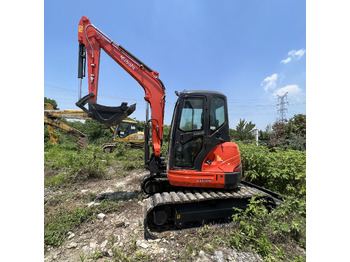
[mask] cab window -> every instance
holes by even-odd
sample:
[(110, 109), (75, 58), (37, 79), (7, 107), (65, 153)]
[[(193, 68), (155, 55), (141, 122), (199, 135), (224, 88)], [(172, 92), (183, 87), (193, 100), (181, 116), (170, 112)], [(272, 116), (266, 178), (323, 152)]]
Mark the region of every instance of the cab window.
[(225, 102), (223, 98), (219, 97), (215, 97), (211, 99), (210, 104), (210, 117), (209, 115), (210, 120), (209, 131), (210, 129), (210, 134), (212, 134), (220, 127), (224, 124), (225, 120)]
[(192, 131), (201, 130), (202, 128), (203, 123), (202, 119), (203, 111), (204, 99), (202, 98), (185, 98), (182, 105), (180, 122), (179, 129), (185, 132)]

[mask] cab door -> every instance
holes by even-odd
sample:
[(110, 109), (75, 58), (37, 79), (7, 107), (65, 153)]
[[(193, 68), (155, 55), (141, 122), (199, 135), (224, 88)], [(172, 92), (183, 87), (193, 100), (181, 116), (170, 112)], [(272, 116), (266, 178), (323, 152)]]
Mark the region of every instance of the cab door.
[(172, 163), (175, 169), (195, 169), (195, 162), (203, 148), (204, 130), (205, 120), (204, 116), (204, 112), (205, 104), (206, 100), (204, 96), (198, 96), (194, 97), (185, 97), (181, 102), (178, 109), (178, 116), (174, 124), (176, 125), (175, 138), (173, 146), (173, 152), (172, 156), (174, 156)]
[(169, 169), (174, 170), (189, 169), (201, 171), (203, 163), (210, 151), (216, 146), (221, 143), (230, 141), (227, 115), (226, 96), (214, 93), (208, 93), (201, 95), (195, 95), (180, 97), (179, 101), (175, 107), (170, 139), (169, 154)]

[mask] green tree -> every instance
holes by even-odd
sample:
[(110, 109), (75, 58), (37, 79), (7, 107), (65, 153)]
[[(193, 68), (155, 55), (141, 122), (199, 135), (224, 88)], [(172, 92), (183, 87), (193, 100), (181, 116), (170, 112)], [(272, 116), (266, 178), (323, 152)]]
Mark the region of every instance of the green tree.
[(232, 138), (235, 140), (241, 140), (239, 141), (248, 140), (254, 139), (254, 134), (253, 136), (252, 131), (256, 125), (251, 122), (252, 121), (248, 122), (244, 120), (246, 119), (240, 119), (239, 123), (237, 124), (236, 129), (229, 133), (232, 134)]
[(306, 115), (302, 114), (297, 114), (290, 118), (286, 127), (286, 137), (289, 139), (295, 139), (298, 137), (301, 139), (306, 139)]
[(286, 128), (286, 123), (278, 121), (277, 121), (273, 124), (272, 128), (273, 132), (273, 139), (279, 140), (277, 139), (283, 139), (285, 138)]
[(76, 124), (77, 125), (79, 126), (79, 130), (87, 135), (89, 139), (89, 141), (95, 141), (98, 139), (103, 138), (112, 140), (113, 135), (107, 126), (103, 124), (101, 124), (97, 121), (93, 120), (86, 120), (84, 124), (80, 127), (81, 124), (77, 121)]
[(48, 98), (44, 97), (44, 104), (49, 103), (53, 106), (54, 110), (59, 110), (59, 108), (57, 106), (57, 102), (53, 99)]
[(169, 142), (170, 128), (170, 126), (166, 125), (164, 125), (163, 128), (163, 141), (165, 142)]
[(259, 140), (270, 140), (273, 134), (272, 126), (271, 125), (267, 125), (265, 129), (265, 131), (259, 130)]

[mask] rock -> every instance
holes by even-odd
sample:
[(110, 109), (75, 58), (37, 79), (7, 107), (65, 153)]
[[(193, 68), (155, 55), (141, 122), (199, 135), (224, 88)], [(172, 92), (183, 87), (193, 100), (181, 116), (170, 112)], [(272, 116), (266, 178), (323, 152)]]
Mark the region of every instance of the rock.
[(80, 191), (82, 192), (80, 193), (85, 193), (89, 191), (85, 189), (84, 189)]
[(101, 243), (100, 247), (103, 249), (105, 248), (108, 243), (108, 240), (105, 240), (105, 241)]
[(97, 216), (98, 219), (103, 220), (105, 220), (103, 219), (107, 216), (105, 214), (101, 213), (100, 212)]
[[(113, 251), (112, 250), (108, 250), (107, 252), (109, 257), (113, 257)], [(106, 254), (106, 256), (107, 256), (107, 255)]]
[(212, 245), (208, 243), (204, 246), (209, 252), (213, 252), (213, 250), (214, 250)]
[(66, 247), (68, 249), (76, 248), (78, 245), (77, 243), (73, 242), (69, 243)]
[(141, 247), (145, 249), (149, 248), (147, 247), (149, 246), (145, 243), (143, 241), (140, 245), (140, 247)]
[(199, 253), (199, 257), (196, 261), (195, 259), (195, 262), (210, 262), (213, 260), (211, 259), (207, 256), (203, 250), (202, 249)]
[(263, 261), (257, 254), (250, 252), (237, 252), (234, 250), (232, 250), (231, 256), (229, 256), (230, 258), (233, 257), (235, 262), (247, 262), (245, 261), (254, 262)]
[(89, 247), (90, 245), (90, 249), (95, 250), (97, 246), (98, 245), (94, 242), (90, 242)]
[(89, 251), (89, 249), (87, 245), (86, 245), (82, 247), (82, 251), (85, 253)]
[(143, 241), (145, 240), (137, 240), (136, 243), (136, 245), (141, 247), (145, 249), (149, 248), (148, 247), (148, 245)]
[(214, 253), (214, 257), (213, 257), (215, 261), (219, 262), (223, 262), (225, 261), (224, 259), (223, 252), (221, 251), (215, 251)]
[(125, 222), (121, 221), (122, 222), (117, 222), (115, 225), (115, 227), (121, 227), (125, 226)]
[(95, 206), (100, 205), (100, 203), (98, 202), (91, 201), (93, 202), (88, 203), (88, 207), (93, 206)]
[(71, 234), (69, 234), (67, 239), (70, 240), (71, 239), (76, 235), (74, 233), (70, 232), (67, 232)]

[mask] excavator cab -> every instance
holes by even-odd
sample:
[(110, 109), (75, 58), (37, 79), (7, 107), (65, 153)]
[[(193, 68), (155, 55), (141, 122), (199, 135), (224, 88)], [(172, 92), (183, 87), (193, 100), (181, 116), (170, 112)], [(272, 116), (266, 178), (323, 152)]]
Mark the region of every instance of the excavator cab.
[(227, 108), (227, 99), (225, 95), (219, 92), (197, 90), (180, 92), (178, 100), (175, 106), (171, 127), (169, 143), (168, 179), (171, 185), (176, 186), (219, 188), (236, 188), (239, 184), (242, 176), (240, 155), (238, 147), (235, 143), (230, 142), (228, 117)]
[(118, 137), (122, 139), (130, 135), (134, 134), (138, 132), (137, 124), (136, 122), (132, 122), (127, 120), (122, 121), (124, 122), (119, 123), (117, 127), (115, 132), (115, 136), (118, 135)]
[(178, 101), (175, 107), (170, 137), (169, 155), (174, 156), (169, 158), (169, 169), (178, 170), (186, 168), (201, 171), (203, 163), (214, 147), (223, 142), (230, 142), (226, 102), (226, 96), (218, 92), (212, 91), (186, 91), (180, 93)]

